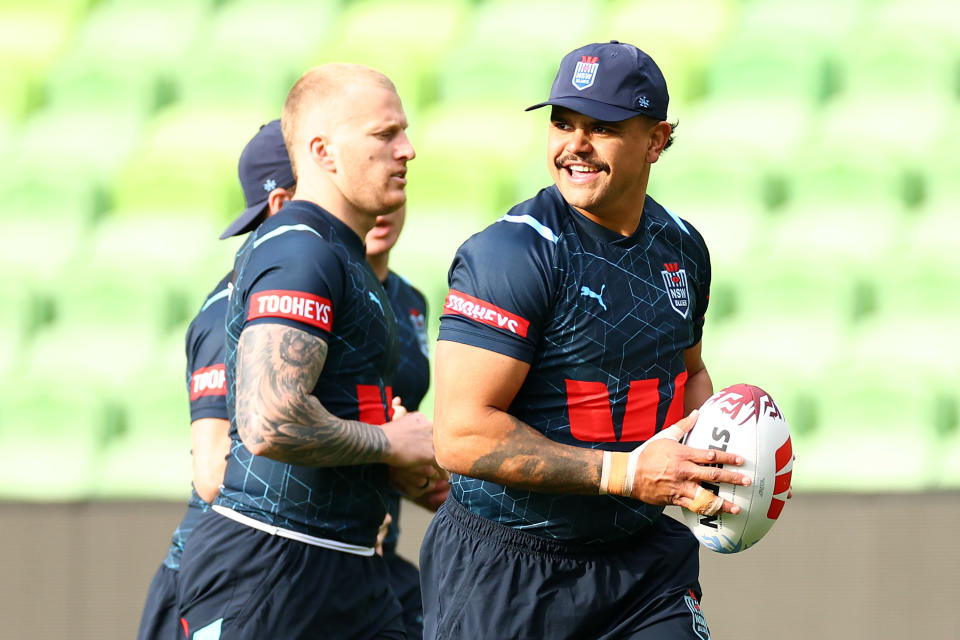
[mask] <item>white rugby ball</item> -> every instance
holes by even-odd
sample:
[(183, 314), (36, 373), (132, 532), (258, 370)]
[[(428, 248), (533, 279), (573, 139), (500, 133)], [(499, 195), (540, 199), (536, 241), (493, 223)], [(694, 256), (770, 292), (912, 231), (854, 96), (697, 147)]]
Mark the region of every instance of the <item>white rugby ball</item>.
[(788, 424), (770, 395), (758, 387), (747, 384), (736, 384), (715, 393), (702, 405), (696, 424), (682, 442), (692, 447), (726, 451), (741, 455), (745, 461), (742, 466), (728, 465), (732, 469), (751, 477), (750, 486), (702, 483), (703, 487), (740, 506), (741, 510), (737, 515), (721, 512), (713, 516), (700, 515), (682, 508), (684, 521), (704, 547), (719, 553), (736, 553), (751, 547), (771, 529), (784, 507), (791, 484), (793, 456)]

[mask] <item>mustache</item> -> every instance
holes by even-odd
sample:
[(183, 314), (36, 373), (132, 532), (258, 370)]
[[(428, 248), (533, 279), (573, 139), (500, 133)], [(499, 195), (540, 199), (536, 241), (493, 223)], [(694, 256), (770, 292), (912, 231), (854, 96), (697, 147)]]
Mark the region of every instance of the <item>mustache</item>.
[(609, 172), (609, 165), (597, 159), (589, 157), (584, 157), (574, 154), (566, 154), (555, 160), (555, 165), (557, 169), (561, 169), (568, 164), (579, 164), (591, 167), (599, 171)]

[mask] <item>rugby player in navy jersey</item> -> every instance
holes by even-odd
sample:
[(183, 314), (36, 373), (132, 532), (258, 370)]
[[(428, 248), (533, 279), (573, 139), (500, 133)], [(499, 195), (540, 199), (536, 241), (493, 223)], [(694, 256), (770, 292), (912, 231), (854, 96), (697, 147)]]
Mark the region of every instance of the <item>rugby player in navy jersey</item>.
[[(397, 320), (399, 348), (399, 360), (393, 386), (394, 397), (407, 410), (417, 410), (429, 386), (429, 359), (426, 331), (427, 307), (425, 297), (404, 278), (389, 269), (389, 253), (398, 240), (405, 221), (405, 207), (394, 212), (377, 217), (375, 226), (367, 233), (365, 245), (367, 261), (384, 287)], [(382, 544), (382, 554), (389, 568), (391, 585), (403, 608), (403, 616), (408, 638), (421, 638), (423, 634), (422, 604), (418, 568), (397, 553), (401, 491), (401, 487), (388, 493), (390, 524)], [(449, 484), (445, 476), (434, 480), (423, 495), (412, 501), (434, 512), (446, 498), (449, 491)], [(415, 486), (410, 488), (415, 492), (424, 488)]]
[(406, 135), (406, 116), (391, 80), (362, 65), (333, 64), (314, 68), (296, 81), (283, 107), (282, 128), (297, 182), (296, 197), (277, 214), (260, 225), (237, 256), (235, 286), (228, 305), (226, 332), (227, 406), (231, 421), (231, 449), (221, 490), (211, 510), (202, 516), (182, 557), (178, 604), (186, 635), (192, 638), (405, 638), (400, 605), (390, 586), (386, 563), (374, 553), (378, 530), (387, 512), (388, 465), (423, 480), (424, 491), (439, 473), (433, 456), (432, 423), (415, 411), (391, 421), (392, 379), (397, 363), (397, 324), (385, 291), (365, 259), (363, 239), (378, 217), (405, 204), (406, 166), (415, 153)]
[(548, 101), (533, 107), (551, 106), (547, 157), (554, 184), (513, 209), (460, 247), (451, 267), (436, 352), (435, 437), (438, 462), (451, 472), (451, 495), (432, 522), (422, 546), (421, 563), (426, 638), (582, 638), (703, 639), (710, 637), (700, 606), (698, 543), (685, 526), (661, 513), (670, 504), (706, 513), (740, 510), (702, 488), (700, 482), (748, 484), (744, 474), (712, 465), (742, 465), (741, 458), (725, 452), (690, 448), (678, 442), (696, 421), (695, 409), (712, 394), (712, 383), (701, 356), (701, 339), (711, 277), (708, 250), (698, 231), (645, 194), (651, 167), (671, 140), (666, 82), (653, 60), (634, 46), (615, 42), (584, 46), (563, 58)]
[[(193, 486), (186, 513), (174, 534), (166, 557), (151, 582), (138, 633), (138, 640), (162, 638), (166, 640), (181, 635), (176, 603), (176, 585), (182, 552), (187, 539), (200, 516), (214, 499), (222, 481), (230, 445), (224, 362), (224, 321), (233, 272), (224, 277), (207, 297), (188, 329), (186, 336), (187, 383), (190, 402)], [(247, 207), (220, 237), (225, 238), (246, 233), (277, 211), (291, 197), (294, 180), (278, 119), (263, 126), (244, 148), (238, 163), (238, 173)]]

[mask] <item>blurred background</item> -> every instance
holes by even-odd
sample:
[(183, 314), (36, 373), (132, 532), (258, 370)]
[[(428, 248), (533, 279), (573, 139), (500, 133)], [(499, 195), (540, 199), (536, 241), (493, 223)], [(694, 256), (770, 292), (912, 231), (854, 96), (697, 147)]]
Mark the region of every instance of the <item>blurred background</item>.
[[(790, 423), (798, 458), (792, 482), (798, 496), (771, 537), (786, 545), (823, 536), (822, 510), (864, 509), (873, 544), (851, 544), (850, 553), (885, 554), (907, 535), (918, 535), (960, 501), (960, 392), (956, 383), (960, 349), (960, 5), (954, 0), (282, 0), (0, 0), (0, 394), (0, 522), (8, 523), (0, 587), (28, 637), (87, 637), (84, 631), (61, 632), (46, 611), (96, 612), (97, 637), (132, 637), (145, 590), (189, 493), (190, 464), (184, 333), (207, 293), (230, 267), (239, 242), (215, 239), (244, 206), (235, 170), (239, 153), (261, 124), (279, 116), (288, 87), (310, 66), (331, 61), (361, 62), (386, 72), (398, 85), (418, 157), (410, 164), (407, 226), (390, 264), (427, 295), (431, 308), (428, 329), (435, 338), (449, 262), (460, 242), (550, 182), (545, 156), (546, 111), (524, 113), (523, 108), (546, 98), (561, 56), (584, 43), (614, 39), (636, 44), (654, 57), (667, 77), (677, 141), (653, 168), (649, 194), (702, 231), (711, 250), (714, 277), (703, 352), (717, 388), (744, 381), (761, 386), (774, 396)], [(911, 576), (913, 598), (935, 589), (946, 606), (957, 597), (958, 555), (948, 542), (929, 572), (952, 577), (951, 583)], [(888, 580), (870, 572), (880, 554), (856, 561), (858, 583), (843, 583), (846, 593)], [(406, 545), (413, 557), (427, 516), (411, 509)], [(834, 571), (850, 579), (843, 562), (812, 565), (794, 557), (795, 572)], [(742, 580), (762, 599), (763, 555)], [(875, 621), (893, 609), (873, 598), (859, 614)], [(843, 518), (829, 521), (838, 539), (864, 531)], [(960, 637), (957, 623), (945, 617), (930, 637)], [(865, 637), (889, 637), (890, 625), (859, 622)], [(727, 560), (718, 574), (705, 557), (705, 584), (735, 569)], [(905, 578), (897, 573), (886, 597), (899, 602)], [(771, 559), (791, 548), (769, 541)], [(906, 558), (929, 545), (911, 539)], [(49, 560), (49, 544), (71, 561)], [(104, 594), (82, 596), (97, 579)], [(943, 611), (928, 602), (927, 624)]]

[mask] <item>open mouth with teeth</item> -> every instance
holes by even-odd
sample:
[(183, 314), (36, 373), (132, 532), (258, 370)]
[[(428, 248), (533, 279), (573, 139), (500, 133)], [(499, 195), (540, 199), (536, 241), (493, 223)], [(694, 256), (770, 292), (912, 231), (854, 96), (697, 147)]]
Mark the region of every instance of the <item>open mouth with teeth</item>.
[(579, 183), (589, 182), (597, 178), (605, 169), (591, 165), (576, 163), (570, 163), (562, 166), (562, 171), (564, 171), (572, 182)]

